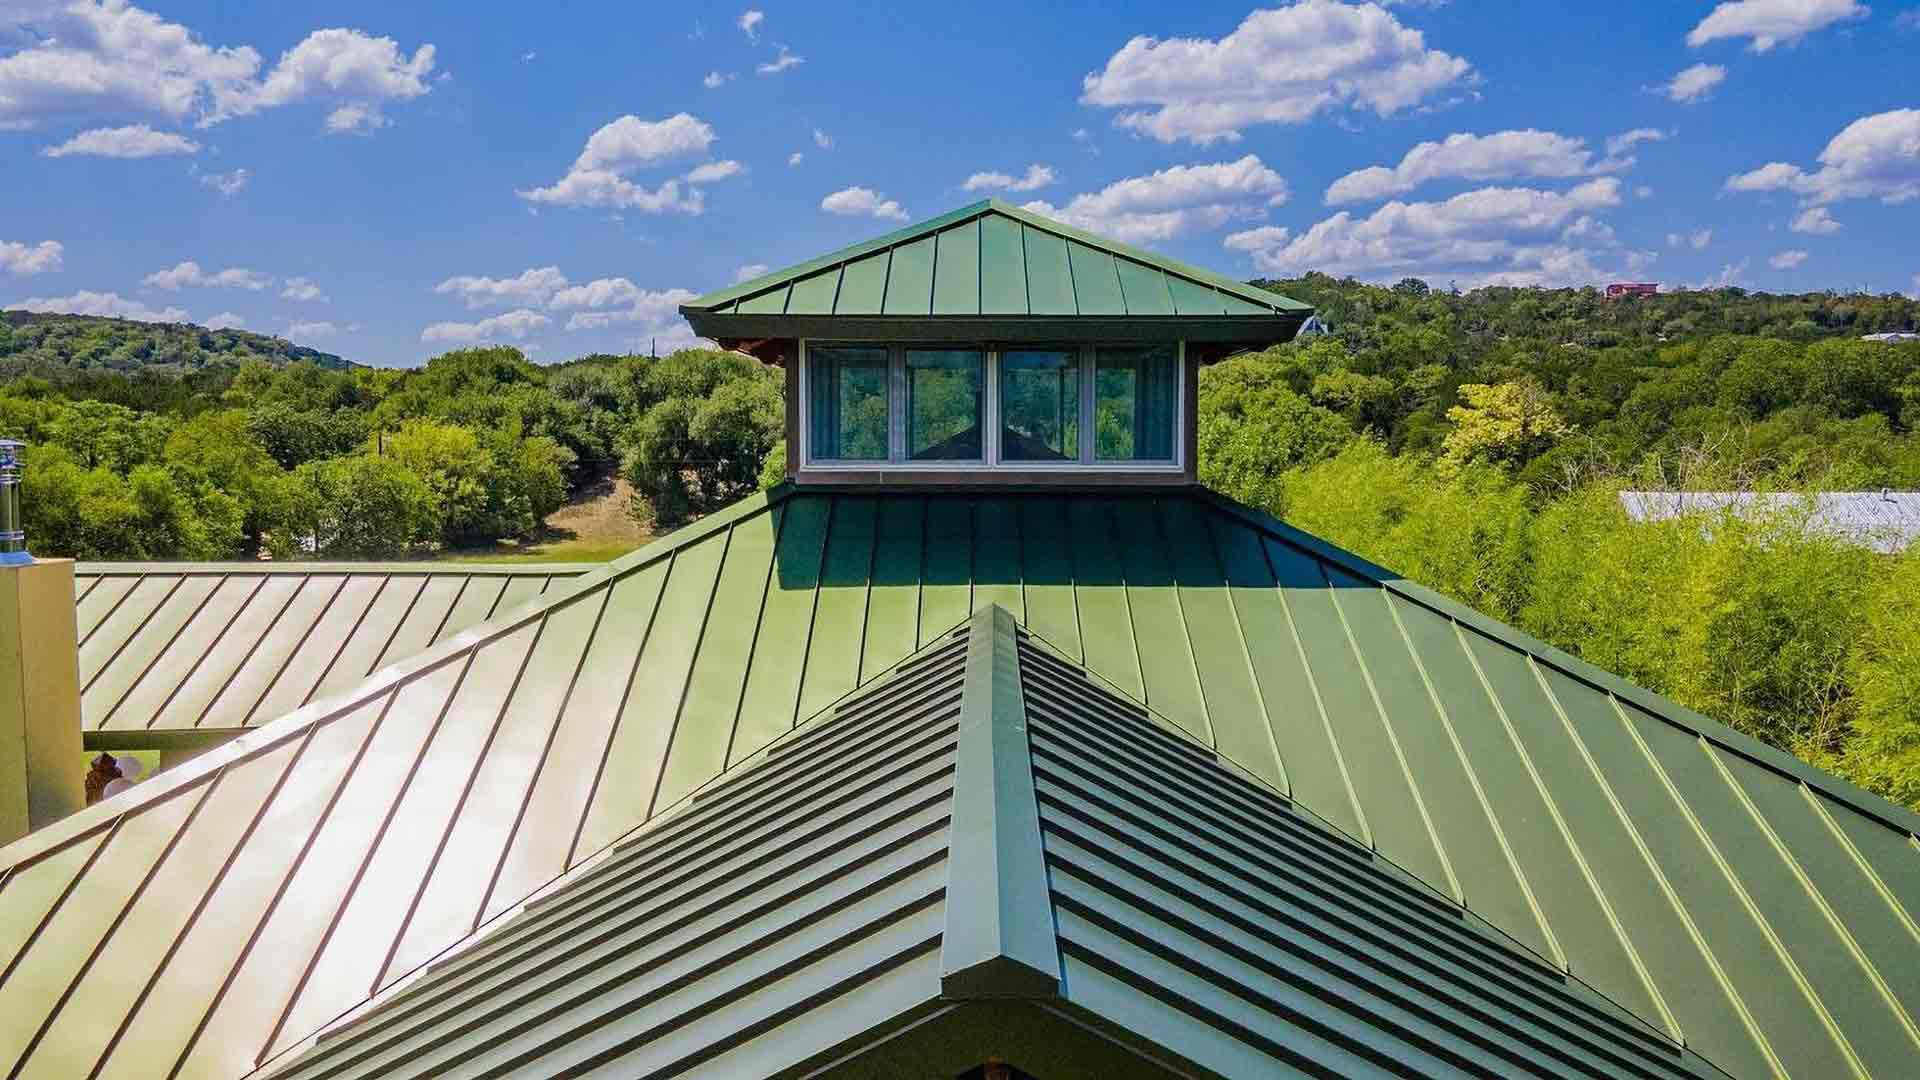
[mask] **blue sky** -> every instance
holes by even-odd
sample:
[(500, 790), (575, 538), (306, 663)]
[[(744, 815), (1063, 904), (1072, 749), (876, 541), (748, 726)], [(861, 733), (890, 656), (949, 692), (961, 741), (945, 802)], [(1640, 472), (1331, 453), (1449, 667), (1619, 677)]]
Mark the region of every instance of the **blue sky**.
[(0, 0), (0, 305), (237, 324), (376, 364), (411, 364), (458, 344), (504, 341), (542, 361), (684, 343), (674, 305), (757, 266), (780, 267), (992, 194), (1239, 277), (1320, 269), (1375, 280), (1575, 284), (1640, 278), (1668, 284), (1920, 292), (1920, 3), (1846, 0), (1643, 1), (1608, 4), (1401, 3), (943, 5), (936, 19), (909, 5), (756, 2), (723, 6), (618, 3), (462, 4)]

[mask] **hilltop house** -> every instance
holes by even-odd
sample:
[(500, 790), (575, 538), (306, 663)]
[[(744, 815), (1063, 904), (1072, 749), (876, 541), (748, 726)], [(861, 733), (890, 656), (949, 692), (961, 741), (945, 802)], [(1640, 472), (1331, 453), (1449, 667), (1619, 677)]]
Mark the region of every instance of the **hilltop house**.
[[(0, 716), (13, 751), (0, 765), (51, 793), (21, 814), (35, 829), (0, 850), (0, 1065), (29, 1077), (660, 1076), (746, 1077), (1911, 1076), (1920, 1057), (1920, 818), (1194, 483), (1194, 400), (1200, 365), (1292, 337), (1310, 312), (1288, 299), (989, 201), (694, 301), (683, 310), (697, 331), (785, 368), (790, 480), (604, 566), (535, 572), (413, 566), (0, 566)], [(191, 758), (99, 804), (66, 814), (85, 747), (163, 747)], [(7, 606), (21, 588), (56, 589), (73, 573), (73, 603)]]

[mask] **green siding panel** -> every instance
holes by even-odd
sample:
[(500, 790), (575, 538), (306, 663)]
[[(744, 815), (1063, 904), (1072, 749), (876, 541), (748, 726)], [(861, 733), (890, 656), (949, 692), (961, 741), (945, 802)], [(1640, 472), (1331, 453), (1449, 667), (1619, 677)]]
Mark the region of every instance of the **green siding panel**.
[(1102, 500), (1083, 498), (1068, 503), (1076, 598), (1086, 666), (1137, 700), (1144, 695), (1129, 603), (1127, 582), (1114, 539), (1116, 526), (1108, 505)]
[(996, 214), (980, 218), (980, 265), (979, 269), (980, 313), (984, 315), (1029, 314), (1026, 258), (1021, 224)]
[(1397, 625), (1393, 621), (1383, 590), (1325, 566), (1331, 588), (1330, 597), (1344, 625), (1369, 695), (1368, 707), (1351, 715), (1353, 734), (1341, 742), (1376, 849), (1444, 895), (1458, 897), (1459, 889), (1438, 850), (1425, 808), (1413, 783), (1413, 765), (1407, 758), (1394, 720), (1424, 714), (1423, 722), (1433, 724), (1431, 708), (1417, 680), (1405, 677), (1410, 661)]
[(836, 267), (830, 270), (803, 278), (795, 282), (787, 302), (787, 313), (794, 315), (829, 315), (834, 313), (835, 300), (841, 280), (841, 268)]
[(917, 648), (924, 516), (924, 501), (910, 496), (880, 499), (859, 681), (863, 684), (907, 657)]
[(935, 237), (928, 237), (894, 249), (885, 294), (884, 315), (929, 315), (934, 275)]
[(1063, 501), (1045, 498), (1026, 498), (1019, 503), (1023, 600), (1028, 628), (1076, 661), (1083, 660), (1072, 566), (1072, 542)]
[(1175, 313), (1166, 275), (1161, 271), (1127, 259), (1115, 259), (1126, 312), (1130, 315), (1171, 315)]
[(1115, 525), (1114, 540), (1121, 555), (1144, 689), (1144, 702), (1209, 746), (1212, 739), (1179, 599), (1174, 589), (1172, 572), (1155, 521), (1152, 503), (1141, 499), (1115, 499), (1110, 508)]
[(1170, 499), (1159, 503), (1159, 525), (1170, 557), (1179, 601), (1204, 695), (1204, 706), (1217, 750), (1282, 791), (1286, 781), (1280, 771), (1268, 721), (1258, 693), (1228, 589), (1202, 510), (1186, 499)]
[(933, 315), (976, 315), (981, 313), (981, 221), (975, 220), (937, 233), (937, 250), (932, 311)]
[(1422, 763), (1418, 781), (1433, 798), (1434, 820), (1463, 891), (1465, 905), (1544, 958), (1554, 955), (1504, 833), (1508, 814), (1490, 795), (1484, 779), (1468, 763), (1461, 726), (1489, 719), (1483, 692), (1467, 661), (1452, 620), (1432, 610), (1397, 599), (1392, 603), (1419, 673), (1433, 701), (1437, 722), (1405, 725), (1408, 760)]
[(743, 314), (785, 314), (791, 286), (782, 285), (740, 301), (737, 310)]
[(769, 647), (757, 648), (748, 673), (730, 758), (733, 762), (762, 748), (794, 724), (807, 654), (807, 638), (813, 621), (815, 598), (827, 538), (829, 499), (797, 498), (781, 504), (776, 555), (761, 618), (760, 637)]
[(881, 313), (889, 275), (890, 252), (882, 251), (847, 264), (843, 269), (835, 309), (836, 315), (876, 315)]
[(1211, 287), (1179, 276), (1168, 275), (1168, 284), (1176, 314), (1184, 316), (1213, 316), (1225, 314), (1225, 305), (1219, 292)]
[(1298, 550), (1270, 539), (1264, 545), (1275, 588), (1272, 598), (1249, 596), (1239, 609), (1251, 649), (1257, 635), (1262, 653), (1255, 658), (1280, 752), (1294, 797), (1308, 809), (1351, 836), (1365, 840), (1367, 828), (1355, 805), (1338, 733), (1347, 727), (1349, 711), (1368, 707), (1364, 686), (1354, 685), (1350, 654), (1342, 647), (1336, 613), (1332, 609), (1319, 563)]
[(660, 802), (668, 805), (725, 769), (744, 690), (745, 676), (756, 648), (762, 609), (769, 583), (776, 539), (774, 515), (760, 512), (731, 527), (718, 581), (661, 782)]
[(1076, 305), (1073, 276), (1068, 263), (1067, 242), (1057, 236), (1030, 228), (1023, 228), (1022, 233), (1024, 243), (1028, 306), (1032, 315), (1072, 315), (1081, 313)]
[[(1542, 746), (1540, 755), (1530, 753), (1527, 739), (1491, 740), (1501, 748), (1498, 759), (1516, 780), (1531, 780), (1544, 816), (1531, 818), (1531, 804), (1517, 796), (1501, 805), (1530, 811), (1506, 819), (1524, 818), (1537, 829), (1510, 829), (1540, 903), (1573, 972), (1638, 1016), (1658, 1016), (1662, 1014), (1612, 918), (1611, 906), (1577, 839), (1594, 821), (1572, 815), (1574, 805), (1592, 813), (1603, 809), (1597, 799), (1580, 800), (1583, 792), (1594, 795), (1578, 758), (1563, 744)], [(1508, 732), (1555, 730), (1561, 716), (1544, 691), (1527, 656), (1476, 633), (1463, 634)]]
[(1127, 313), (1113, 256), (1107, 252), (1082, 243), (1068, 242), (1068, 248), (1078, 313), (1082, 315), (1123, 315)]
[(973, 588), (972, 608), (976, 610), (996, 604), (1012, 612), (1015, 618), (1024, 621), (1026, 617), (1022, 594), (1021, 538), (1019, 532), (1018, 508), (1015, 501), (1003, 498), (983, 498), (975, 503), (973, 514), (974, 533)]
[(920, 593), (919, 643), (923, 645), (943, 636), (966, 619), (971, 609), (972, 575), (972, 503), (966, 498), (931, 498), (926, 508), (923, 582)]
[(1233, 294), (1222, 292), (1221, 297), (1227, 315), (1268, 315), (1273, 313), (1273, 309), (1267, 306), (1256, 304)]
[(807, 643), (807, 662), (797, 719), (807, 719), (856, 686), (864, 639), (867, 587), (873, 565), (877, 507), (871, 498), (851, 497), (834, 500), (826, 553), (816, 597), (812, 628)]

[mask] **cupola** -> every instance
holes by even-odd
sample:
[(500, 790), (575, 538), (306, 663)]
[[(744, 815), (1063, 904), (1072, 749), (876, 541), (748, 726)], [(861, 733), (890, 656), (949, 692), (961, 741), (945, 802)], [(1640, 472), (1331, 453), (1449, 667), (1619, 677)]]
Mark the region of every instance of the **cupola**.
[(1096, 236), (996, 200), (989, 200), (700, 298), (680, 308), (696, 333), (785, 368), (788, 474), (801, 484), (1072, 484), (1164, 485), (1194, 482), (1196, 370), (1205, 362), (1291, 340), (1313, 311), (1284, 296)]

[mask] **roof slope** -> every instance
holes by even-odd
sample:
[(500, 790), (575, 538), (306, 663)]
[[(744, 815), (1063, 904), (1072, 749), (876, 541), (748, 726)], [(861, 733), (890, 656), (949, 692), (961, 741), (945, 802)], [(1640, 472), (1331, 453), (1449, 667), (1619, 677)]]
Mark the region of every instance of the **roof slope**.
[[(1665, 1077), (1711, 1074), (1698, 1059), (1490, 932), (1464, 923), (1451, 905), (1227, 770), (1128, 702), (1021, 639), (1009, 613), (997, 606), (832, 717), (777, 745), (769, 761), (730, 774), (686, 811), (611, 854), (274, 1072), (284, 1080), (459, 1075), (800, 1075), (832, 1062), (838, 1074), (955, 1075), (993, 1054), (1035, 1075), (1162, 1073), (1246, 1076), (1337, 1074)], [(986, 1001), (1012, 1021), (985, 1032), (955, 1014)]]
[(551, 586), (597, 568), (594, 564), (503, 565), (444, 563), (81, 563), (75, 573), (83, 725), (89, 748), (150, 747), (257, 725), (356, 684), (380, 668), (534, 599)]
[(1885, 554), (1900, 553), (1920, 538), (1920, 492), (1879, 491), (1789, 492), (1763, 493), (1728, 491), (1621, 491), (1618, 498), (1625, 512), (1635, 520), (1668, 520), (1689, 515), (1780, 515), (1791, 521), (1797, 519), (1807, 531), (1836, 537)]
[(1293, 327), (1312, 310), (1305, 304), (1224, 276), (1090, 234), (997, 200), (987, 200), (839, 251), (693, 300), (680, 309), (696, 322), (696, 331), (725, 336), (729, 317), (752, 316), (739, 325), (761, 327), (810, 318), (986, 319), (1064, 317), (1182, 320), (1231, 317), (1246, 322), (1263, 319)]
[(1513, 940), (1734, 1075), (1899, 1075), (1918, 1053), (1914, 1019), (1920, 1000), (1920, 858), (1912, 815), (1265, 517), (1210, 495), (857, 495), (784, 488), (732, 508), (486, 623), (0, 852), (0, 1061), (93, 1062), (113, 1040), (141, 1051), (101, 1073), (181, 1059), (180, 1076), (232, 1076), (310, 1032), (966, 619), (994, 603), (1106, 686)]

